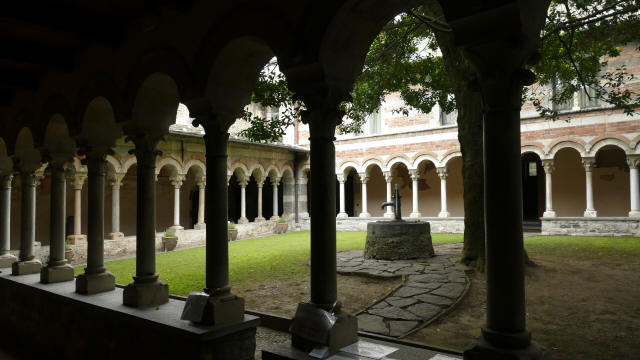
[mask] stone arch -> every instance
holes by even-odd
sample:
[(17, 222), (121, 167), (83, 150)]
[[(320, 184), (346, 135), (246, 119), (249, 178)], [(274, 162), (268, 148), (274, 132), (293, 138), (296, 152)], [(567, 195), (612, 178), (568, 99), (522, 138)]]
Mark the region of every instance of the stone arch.
[(295, 181), (294, 176), (294, 172), (291, 166), (285, 164), (282, 169), (282, 177), (283, 181), (287, 182), (287, 181), (292, 183)]
[(187, 173), (183, 171), (183, 167), (179, 160), (176, 159), (171, 156), (167, 156), (162, 158), (157, 162), (156, 167), (156, 175), (160, 174), (161, 170), (166, 166), (170, 168), (170, 173), (173, 177), (173, 175), (182, 175)]
[(82, 121), (82, 129), (79, 138), (79, 145), (85, 144), (89, 144), (98, 151), (104, 152), (108, 152), (115, 144), (116, 139), (120, 137), (122, 133), (121, 127), (116, 122), (114, 110), (109, 100), (101, 96), (99, 96), (92, 99), (87, 105), (83, 112)]
[(547, 156), (542, 149), (534, 145), (525, 145), (521, 147), (521, 155), (523, 155), (527, 153), (533, 153), (537, 155), (541, 160), (549, 158)]
[(356, 163), (352, 161), (347, 161), (343, 163), (342, 163), (336, 173), (339, 174), (343, 174), (346, 176), (348, 173), (347, 169), (352, 168), (357, 172), (361, 172), (361, 167)]
[(249, 172), (248, 174), (249, 176), (253, 176), (256, 180), (260, 179), (264, 179), (267, 175), (264, 168), (261, 163), (257, 163), (255, 164), (249, 168)]
[(267, 176), (271, 177), (272, 175), (273, 172), (277, 178), (280, 178), (282, 176), (280, 171), (276, 165), (274, 164), (270, 164), (265, 170), (265, 176)]
[(131, 167), (137, 164), (137, 158), (134, 156), (130, 156), (123, 162), (122, 163), (121, 168), (123, 173), (127, 173)]
[(58, 116), (63, 119), (67, 128), (66, 133), (69, 137), (70, 130), (68, 126), (74, 124), (74, 114), (70, 104), (66, 98), (61, 94), (55, 94), (47, 98), (40, 110), (40, 124), (49, 124), (54, 116)]
[(137, 127), (145, 130), (147, 136), (156, 136), (168, 133), (169, 127), (174, 124), (180, 99), (180, 94), (178, 85), (173, 78), (165, 73), (155, 72), (146, 77), (139, 85), (133, 101), (131, 116), (133, 127)]
[(238, 161), (231, 164), (229, 170), (228, 176), (230, 177), (234, 174), (239, 174), (244, 179), (248, 177), (251, 173), (248, 167), (243, 163)]
[(629, 154), (633, 152), (632, 151), (629, 145), (624, 141), (618, 138), (611, 137), (607, 137), (596, 141), (590, 148), (589, 153), (588, 151), (589, 156), (596, 156), (599, 150), (606, 146), (614, 146), (621, 149), (625, 154)]
[(441, 165), (440, 161), (437, 160), (436, 157), (430, 154), (423, 154), (418, 156), (417, 156), (414, 161), (412, 166), (414, 169), (418, 169), (418, 168), (422, 162), (428, 161), (432, 163), (435, 167), (440, 167)]
[(107, 155), (106, 158), (106, 160), (116, 173), (122, 173), (122, 164), (112, 155)]
[[(90, 104), (94, 99), (99, 98), (105, 99), (111, 108), (115, 122), (121, 122), (123, 117), (120, 116), (122, 100), (121, 96), (122, 92), (109, 75), (105, 74), (100, 74), (92, 78), (82, 85), (76, 96), (75, 109), (76, 114), (81, 115), (85, 113)], [(69, 121), (70, 128), (81, 129), (82, 116), (78, 116)]]
[(377, 166), (382, 172), (384, 168), (382, 161), (378, 159), (372, 158), (373, 159), (369, 159), (364, 162), (361, 168), (362, 171), (368, 174), (370, 173), (370, 168), (373, 166)]
[(575, 150), (579, 153), (582, 158), (588, 156), (584, 146), (574, 141), (566, 140), (560, 140), (550, 147), (549, 153), (549, 158), (555, 158), (558, 151), (564, 148), (571, 148)]
[(184, 164), (183, 169), (184, 174), (187, 174), (192, 167), (196, 167), (196, 177), (201, 176), (205, 176), (206, 174), (206, 166), (201, 160), (197, 159), (190, 159)]
[(390, 159), (387, 163), (385, 169), (384, 167), (384, 171), (390, 171), (398, 164), (404, 164), (407, 168), (408, 169), (413, 169), (411, 161), (406, 157), (402, 155), (401, 156), (397, 156)]
[(297, 175), (297, 179), (302, 180), (306, 180), (306, 177), (309, 172), (310, 172), (311, 168), (310, 169), (310, 164), (303, 164), (298, 170)]
[(446, 167), (448, 167), (449, 162), (454, 159), (457, 158), (462, 158), (462, 155), (460, 151), (455, 151), (449, 153), (442, 158), (440, 162), (441, 166)]

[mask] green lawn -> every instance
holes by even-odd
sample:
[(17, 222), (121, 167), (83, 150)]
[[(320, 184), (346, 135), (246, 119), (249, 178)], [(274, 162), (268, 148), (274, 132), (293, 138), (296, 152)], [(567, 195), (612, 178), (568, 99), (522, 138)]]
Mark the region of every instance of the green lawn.
[(628, 237), (596, 237), (574, 236), (536, 236), (525, 239), (525, 247), (531, 256), (541, 255), (550, 256), (561, 258), (573, 258), (579, 260), (596, 260), (604, 258), (609, 260), (630, 261), (636, 262), (640, 260), (640, 238)]
[[(309, 231), (238, 241), (229, 243), (230, 280), (231, 284), (237, 284), (248, 281), (257, 282), (265, 282), (272, 279), (277, 280), (304, 273), (308, 273), (308, 267), (306, 263), (309, 258), (310, 250)], [(199, 290), (204, 286), (205, 272), (205, 249), (201, 247), (191, 249), (175, 251), (168, 253), (158, 253), (156, 257), (157, 265), (157, 270), (162, 280), (170, 284), (170, 290), (172, 294), (185, 295), (194, 290)], [(106, 263), (107, 268), (116, 276), (116, 282), (120, 284), (126, 284), (132, 281), (132, 277), (135, 273), (135, 258)], [(337, 237), (337, 245), (338, 251), (344, 251), (364, 248), (366, 232), (338, 232)], [(462, 241), (462, 234), (433, 234), (433, 244), (440, 244)], [(76, 274), (83, 272), (83, 266), (75, 268)]]

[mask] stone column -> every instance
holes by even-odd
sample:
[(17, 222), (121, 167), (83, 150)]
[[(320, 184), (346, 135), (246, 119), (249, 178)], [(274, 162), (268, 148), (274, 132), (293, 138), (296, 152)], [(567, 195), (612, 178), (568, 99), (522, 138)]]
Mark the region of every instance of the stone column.
[(87, 265), (84, 270), (84, 273), (78, 276), (76, 280), (76, 292), (82, 294), (92, 294), (114, 290), (115, 288), (115, 278), (113, 274), (107, 271), (104, 265), (104, 197), (106, 166), (106, 153), (94, 152), (89, 152), (86, 156), (86, 161), (88, 172), (88, 198)]
[(265, 181), (265, 177), (261, 176), (256, 178), (258, 192), (257, 193), (257, 209), (258, 213), (256, 218), (253, 220), (256, 222), (262, 222), (266, 220), (263, 216), (263, 198), (262, 194), (263, 186)]
[(298, 189), (298, 207), (299, 215), (300, 219), (309, 219), (310, 215), (308, 210), (307, 187), (307, 179), (303, 177), (299, 177), (296, 182), (296, 185)]
[(205, 132), (204, 141), (205, 139), (207, 165), (206, 171), (207, 203), (208, 208), (206, 219), (207, 226), (206, 235), (206, 286), (203, 293), (190, 295), (185, 306), (184, 320), (187, 309), (196, 302), (202, 304), (202, 300), (206, 301), (203, 311), (199, 316), (193, 317), (190, 320), (209, 325), (222, 325), (242, 322), (244, 318), (244, 299), (233, 294), (229, 282), (228, 233), (227, 225), (228, 213), (227, 162), (227, 149), (229, 133), (226, 131), (236, 118), (230, 115), (228, 120), (223, 120), (216, 116), (201, 117), (197, 115), (195, 123), (203, 125)]
[(586, 188), (586, 209), (584, 213), (584, 217), (597, 217), (597, 212), (594, 207), (593, 188), (593, 169), (596, 165), (595, 158), (583, 158), (582, 161), (585, 170)]
[(555, 169), (554, 159), (548, 159), (546, 160), (542, 160), (542, 164), (545, 171), (545, 211), (543, 214), (543, 218), (551, 218), (556, 217), (556, 213), (553, 208), (552, 197), (552, 174)]
[(46, 267), (42, 268), (41, 273), (41, 283), (53, 283), (74, 280), (74, 270), (67, 262), (65, 255), (65, 234), (66, 212), (66, 176), (64, 163), (51, 161), (49, 165), (51, 172), (50, 239), (50, 253), (49, 260)]
[(87, 172), (76, 172), (72, 179), (72, 184), (74, 192), (74, 225), (73, 234), (68, 236), (67, 241), (70, 244), (77, 244), (86, 243), (87, 238), (86, 235), (82, 234), (82, 190), (84, 183), (87, 178)]
[(444, 218), (449, 218), (450, 214), (447, 209), (447, 183), (448, 171), (446, 167), (440, 167), (442, 168), (437, 168), (437, 172), (439, 177), (441, 181), (441, 210), (437, 217)]
[(10, 265), (18, 259), (10, 253), (11, 202), (11, 192), (13, 176), (14, 175), (11, 174), (0, 177), (0, 268), (8, 268), (12, 266)]
[(627, 163), (629, 167), (630, 171), (629, 175), (630, 177), (630, 211), (628, 216), (634, 218), (640, 218), (640, 176), (639, 172), (640, 164), (640, 155), (627, 155)]
[(137, 207), (136, 236), (136, 274), (133, 282), (125, 287), (123, 295), (123, 303), (128, 306), (139, 307), (153, 306), (166, 303), (169, 299), (169, 292), (168, 285), (158, 280), (158, 276), (156, 272), (155, 247), (156, 235), (155, 223), (156, 217), (156, 158), (160, 154), (156, 145), (161, 138), (141, 135), (132, 138), (136, 148), (131, 151), (136, 155), (138, 172), (137, 181), (137, 204), (145, 204)]
[(35, 232), (36, 210), (36, 188), (38, 179), (35, 172), (24, 172), (20, 174), (22, 190), (21, 209), (21, 225), (20, 248), (19, 259), (12, 264), (12, 275), (22, 275), (41, 272), (41, 262), (35, 258)]
[[(383, 173), (385, 179), (386, 185), (386, 202), (391, 202), (392, 200), (392, 176), (391, 171), (388, 171)], [(395, 216), (393, 210), (391, 206), (386, 206), (386, 211), (383, 217), (392, 218)]]
[(418, 170), (410, 170), (410, 174), (412, 181), (412, 206), (413, 204), (412, 212), (409, 217), (422, 217), (421, 213), (419, 211), (419, 191), (418, 187), (419, 175)]
[(112, 222), (112, 232), (107, 235), (107, 238), (114, 240), (119, 240), (124, 238), (124, 234), (120, 230), (120, 189), (122, 185), (122, 181), (125, 175), (126, 174), (114, 174), (110, 179), (110, 185), (112, 189), (112, 208), (111, 212)]
[(280, 182), (280, 178), (275, 178), (271, 181), (273, 192), (273, 216), (269, 219), (273, 220), (277, 220), (279, 219), (278, 210), (278, 186)]
[[(345, 114), (334, 109), (325, 109), (309, 110), (303, 114), (303, 121), (309, 124), (310, 132), (310, 157), (311, 167), (310, 180), (312, 184), (310, 201), (311, 207), (311, 250), (310, 287), (311, 291), (310, 302), (299, 305), (291, 326), (292, 338), (292, 345), (298, 348), (305, 348), (310, 346), (307, 332), (303, 329), (316, 329), (322, 331), (325, 340), (315, 339), (323, 343), (333, 352), (340, 348), (357, 341), (357, 319), (342, 309), (337, 296), (336, 251), (336, 191), (335, 168), (335, 127)], [(327, 324), (318, 313), (323, 311), (331, 313), (337, 318), (335, 324), (330, 324), (327, 330)]]
[(295, 185), (292, 177), (285, 177), (283, 180), (283, 213), (282, 217), (288, 219), (294, 219), (295, 209)]
[(202, 179), (198, 180), (197, 185), (199, 190), (198, 205), (198, 220), (196, 225), (195, 223), (194, 229), (201, 230), (206, 229), (205, 216), (205, 197), (206, 179), (204, 176)]
[(371, 215), (368, 211), (368, 206), (367, 199), (368, 201), (367, 189), (367, 185), (369, 178), (367, 174), (365, 173), (359, 173), (362, 185), (362, 210), (359, 216), (360, 217), (371, 217)]
[(240, 186), (241, 190), (241, 215), (238, 221), (239, 224), (245, 224), (249, 222), (246, 216), (246, 186), (248, 185), (248, 181), (244, 178), (237, 181)]
[(345, 209), (345, 184), (346, 180), (344, 174), (337, 174), (337, 179), (339, 183), (339, 187), (340, 205), (339, 203), (340, 210), (337, 216), (337, 218), (347, 218), (348, 216)]
[(185, 229), (180, 225), (180, 190), (183, 183), (184, 177), (183, 175), (176, 175), (170, 178), (171, 185), (174, 187), (174, 224), (169, 228), (176, 230), (181, 230)]

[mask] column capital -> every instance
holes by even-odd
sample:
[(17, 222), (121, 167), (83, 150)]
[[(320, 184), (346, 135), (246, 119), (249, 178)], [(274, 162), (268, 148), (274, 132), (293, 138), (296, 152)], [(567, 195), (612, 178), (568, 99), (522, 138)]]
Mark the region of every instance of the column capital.
[(296, 184), (305, 185), (306, 185), (308, 181), (307, 178), (303, 177), (298, 177), (296, 181)]
[(358, 173), (360, 179), (362, 184), (367, 184), (370, 178), (366, 172), (362, 172), (364, 173)]
[(409, 170), (410, 176), (413, 182), (414, 181), (418, 181), (420, 177), (419, 171), (416, 169), (411, 169), (413, 170)]
[(110, 177), (108, 178), (110, 186), (114, 189), (120, 189), (122, 185), (123, 178), (124, 178), (126, 174), (122, 173), (114, 173), (108, 176)]
[(179, 174), (175, 175), (174, 175), (169, 178), (171, 184), (174, 188), (179, 189), (181, 188), (185, 179), (185, 175)]
[(33, 187), (37, 186), (39, 182), (38, 177), (35, 173), (23, 173), (21, 174), (20, 175), (20, 180), (22, 185), (25, 186), (33, 186)]
[(13, 174), (8, 174), (6, 175), (0, 176), (0, 187), (3, 189), (11, 189), (14, 176)]
[(275, 177), (271, 179), (271, 182), (272, 186), (277, 187), (279, 184), (282, 178), (283, 177)]
[(627, 155), (626, 159), (627, 165), (628, 165), (630, 169), (636, 169), (640, 168), (640, 154), (634, 154), (632, 155)]
[(70, 180), (72, 184), (74, 190), (82, 190), (84, 184), (86, 180), (88, 175), (87, 172), (76, 172)]
[(336, 174), (337, 179), (340, 184), (344, 184), (346, 181), (344, 174)]
[[(195, 180), (197, 181), (196, 183), (199, 189), (207, 188), (206, 187), (206, 178), (204, 175), (202, 178)], [(227, 176), (227, 185), (231, 177)]]
[(586, 172), (589, 172), (593, 170), (596, 166), (596, 161), (594, 157), (583, 157), (581, 160), (583, 166)]
[(440, 179), (442, 180), (446, 180), (448, 176), (448, 169), (445, 167), (438, 167), (440, 168), (436, 168), (437, 173)]
[(238, 179), (238, 183), (241, 188), (246, 188), (246, 187), (248, 184), (248, 180), (244, 178), (240, 179)]
[(391, 171), (384, 171), (383, 174), (386, 183), (391, 183), (393, 178)]
[(555, 170), (555, 160), (553, 159), (544, 159), (546, 160), (542, 160), (542, 163), (545, 173), (550, 174), (552, 174)]

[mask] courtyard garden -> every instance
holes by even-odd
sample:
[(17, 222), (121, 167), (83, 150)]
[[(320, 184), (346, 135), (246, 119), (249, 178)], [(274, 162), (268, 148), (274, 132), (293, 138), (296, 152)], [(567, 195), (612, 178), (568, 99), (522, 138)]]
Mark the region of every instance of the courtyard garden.
[[(536, 265), (526, 267), (527, 325), (535, 340), (547, 347), (553, 359), (587, 359), (604, 357), (610, 359), (631, 359), (637, 349), (640, 327), (640, 238), (534, 236), (525, 238), (525, 247)], [(292, 317), (298, 302), (309, 300), (309, 232), (296, 232), (282, 235), (233, 242), (229, 244), (230, 268), (230, 282), (235, 293), (244, 297), (249, 309)], [(468, 293), (454, 309), (426, 327), (410, 335), (407, 339), (460, 351), (480, 335), (480, 327), (484, 325), (486, 293), (485, 273), (470, 273), (471, 285)], [(205, 248), (196, 248), (157, 254), (157, 268), (162, 280), (169, 283), (171, 294), (185, 295), (204, 286)], [(338, 275), (339, 296), (349, 311), (357, 312), (372, 305), (402, 283), (402, 278), (384, 279), (351, 275)], [(135, 273), (135, 258), (109, 262), (106, 267), (115, 274), (117, 283), (128, 284)], [(338, 252), (364, 249), (366, 233), (342, 232), (337, 237)], [(433, 242), (437, 254), (439, 245), (462, 241), (462, 234), (433, 234)], [(80, 273), (83, 267), (77, 267), (75, 272)]]

